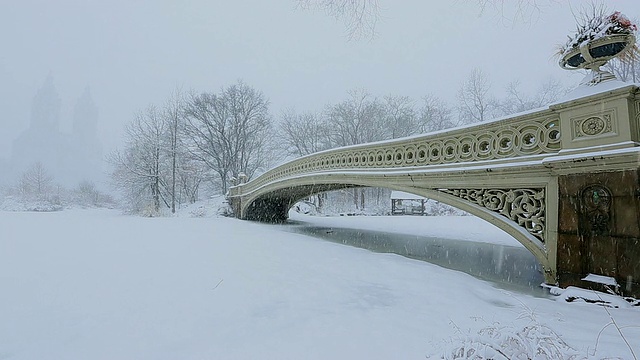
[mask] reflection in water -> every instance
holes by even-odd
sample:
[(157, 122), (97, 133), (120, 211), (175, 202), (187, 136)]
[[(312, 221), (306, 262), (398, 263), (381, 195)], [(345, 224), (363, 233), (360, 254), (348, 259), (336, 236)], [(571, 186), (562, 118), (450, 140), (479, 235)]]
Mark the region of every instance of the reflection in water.
[(526, 248), (493, 244), (410, 235), (380, 232), (368, 230), (322, 227), (294, 221), (290, 221), (285, 225), (280, 225), (284, 231), (308, 235), (325, 240), (366, 249), (377, 252), (392, 253), (427, 262), (446, 268), (464, 272), (476, 277), (493, 283), (501, 288), (542, 296), (546, 293), (540, 286), (544, 281), (541, 265)]

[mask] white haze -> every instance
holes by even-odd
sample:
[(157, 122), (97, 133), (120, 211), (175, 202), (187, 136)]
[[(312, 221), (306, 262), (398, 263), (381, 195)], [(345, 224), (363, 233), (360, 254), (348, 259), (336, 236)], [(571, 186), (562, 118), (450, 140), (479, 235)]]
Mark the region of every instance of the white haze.
[[(343, 24), (322, 13), (298, 10), (294, 0), (267, 1), (249, 0), (227, 1), (193, 0), (184, 2), (143, 0), (139, 1), (117, 0), (105, 2), (77, 0), (24, 0), (3, 2), (0, 6), (0, 97), (0, 164), (11, 156), (12, 143), (28, 126), (33, 98), (50, 73), (61, 100), (60, 128), (70, 132), (73, 107), (88, 85), (99, 112), (98, 129), (105, 155), (121, 144), (124, 125), (140, 110), (150, 104), (161, 104), (177, 86), (184, 90), (215, 91), (240, 79), (264, 93), (271, 102), (271, 111), (275, 116), (283, 109), (293, 107), (300, 111), (321, 111), (326, 104), (343, 100), (350, 89), (365, 89), (377, 96), (404, 95), (418, 99), (430, 92), (452, 102), (459, 85), (472, 68), (479, 67), (492, 78), (492, 92), (499, 94), (510, 80), (520, 79), (525, 91), (533, 91), (548, 77), (560, 78), (564, 84), (576, 84), (580, 77), (559, 68), (553, 54), (576, 24), (572, 13), (584, 5), (582, 1), (539, 1), (540, 11), (523, 20), (509, 4), (503, 11), (489, 8), (482, 13), (476, 1), (437, 1), (409, 0), (401, 2), (381, 0), (382, 13), (374, 39), (348, 41)], [(640, 4), (635, 0), (624, 0), (609, 5), (635, 19), (640, 13)]]

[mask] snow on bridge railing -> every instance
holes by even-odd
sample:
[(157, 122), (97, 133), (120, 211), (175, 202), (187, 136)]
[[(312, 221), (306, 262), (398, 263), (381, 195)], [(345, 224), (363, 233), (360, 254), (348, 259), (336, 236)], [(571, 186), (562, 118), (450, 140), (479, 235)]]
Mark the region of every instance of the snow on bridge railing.
[(338, 148), (307, 155), (273, 168), (248, 183), (232, 188), (229, 195), (236, 196), (260, 187), (273, 181), (298, 175), (343, 170), (389, 169), (460, 163), (511, 158), (531, 155), (557, 153), (561, 148), (559, 116), (548, 109), (543, 109), (483, 123), (416, 136)]

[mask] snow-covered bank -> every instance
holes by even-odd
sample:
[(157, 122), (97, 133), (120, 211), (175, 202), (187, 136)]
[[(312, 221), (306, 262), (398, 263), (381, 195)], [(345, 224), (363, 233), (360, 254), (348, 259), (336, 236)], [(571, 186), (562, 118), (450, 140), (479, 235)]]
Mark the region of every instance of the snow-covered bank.
[(439, 238), (481, 242), (513, 246), (522, 246), (518, 241), (503, 231), (482, 219), (472, 216), (333, 216), (329, 217), (305, 215), (290, 210), (289, 215), (290, 219), (319, 226), (363, 229), (404, 234), (426, 236)]
[[(630, 352), (613, 326), (604, 327), (611, 321), (604, 308), (586, 303), (572, 303), (505, 292), (467, 275), (395, 255), (381, 254), (279, 231), (273, 227), (229, 218), (145, 218), (124, 216), (110, 210), (73, 210), (51, 213), (0, 212), (0, 359), (329, 359), (352, 358), (383, 359), (421, 359), (437, 350), (444, 340), (498, 324), (519, 329), (531, 322), (523, 313), (532, 313), (537, 321), (559, 333), (567, 343), (585, 355), (598, 346), (595, 358), (614, 357), (630, 359)], [(638, 354), (640, 349), (640, 308), (623, 307), (609, 310)]]

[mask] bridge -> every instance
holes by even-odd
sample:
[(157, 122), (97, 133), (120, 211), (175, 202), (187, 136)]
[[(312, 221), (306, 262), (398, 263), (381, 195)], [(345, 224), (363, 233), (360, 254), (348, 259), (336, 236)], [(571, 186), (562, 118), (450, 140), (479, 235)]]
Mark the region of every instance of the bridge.
[(640, 87), (608, 80), (595, 86), (578, 88), (572, 98), (537, 110), (487, 122), (418, 136), (333, 149), (302, 157), (276, 167), (250, 181), (230, 188), (228, 199), (237, 217), (248, 220), (275, 221), (286, 219), (288, 211), (297, 201), (325, 191), (357, 187), (381, 187), (413, 193), (457, 207), (487, 221), (505, 231), (525, 246), (543, 265), (546, 283), (590, 287), (582, 278), (591, 273), (615, 278), (624, 294), (640, 296)]

